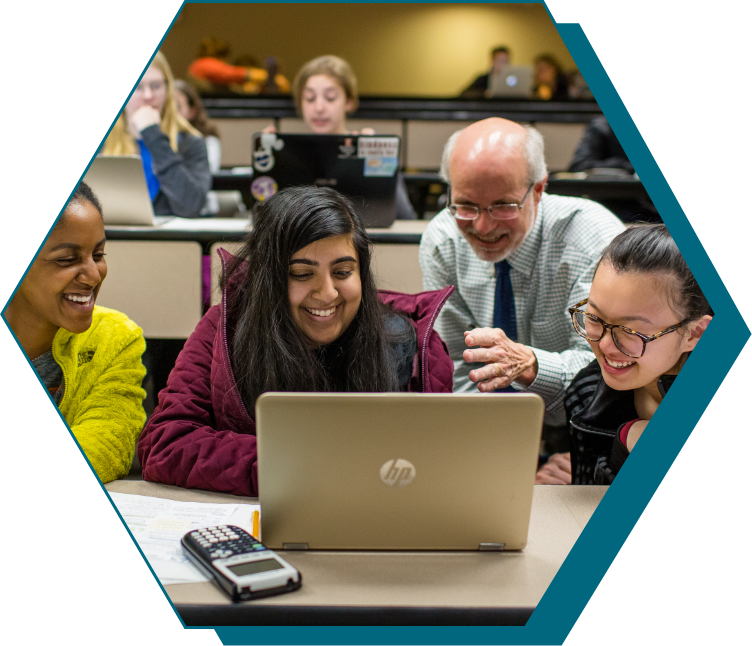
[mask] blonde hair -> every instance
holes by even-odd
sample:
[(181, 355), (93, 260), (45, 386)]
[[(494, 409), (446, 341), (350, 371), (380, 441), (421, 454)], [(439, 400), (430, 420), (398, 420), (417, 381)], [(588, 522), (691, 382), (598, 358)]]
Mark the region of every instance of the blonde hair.
[[(180, 132), (187, 132), (195, 136), (201, 136), (200, 132), (178, 113), (174, 98), (174, 79), (166, 58), (161, 52), (157, 52), (151, 64), (163, 74), (166, 84), (166, 96), (161, 116), (160, 129), (169, 139), (171, 148), (177, 153), (178, 147), (178, 136)], [(138, 153), (138, 147), (128, 128), (125, 112), (123, 109), (105, 142), (103, 150), (103, 155), (126, 155)]]
[(318, 75), (324, 75), (330, 77), (344, 90), (347, 99), (353, 103), (350, 112), (354, 112), (358, 105), (357, 79), (351, 67), (345, 60), (333, 55), (327, 55), (319, 57), (308, 62), (300, 69), (293, 82), (292, 91), (294, 99), (298, 112), (302, 115), (302, 93), (309, 78)]

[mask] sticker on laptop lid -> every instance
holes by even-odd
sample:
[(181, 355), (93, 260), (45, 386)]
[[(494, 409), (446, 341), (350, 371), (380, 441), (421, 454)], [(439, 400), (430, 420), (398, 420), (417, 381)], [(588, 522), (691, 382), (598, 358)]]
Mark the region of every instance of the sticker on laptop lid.
[(355, 157), (356, 152), (356, 148), (353, 144), (353, 137), (348, 137), (343, 140), (343, 143), (339, 145), (339, 151), (338, 158), (342, 159), (351, 158)]
[(275, 164), (274, 150), (280, 151), (284, 146), (284, 141), (277, 138), (276, 133), (262, 133), (258, 139), (258, 150), (253, 151), (253, 166), (256, 171), (263, 172), (267, 172), (273, 168)]
[(372, 157), (364, 159), (364, 177), (390, 177), (394, 176), (398, 168), (398, 161), (396, 157), (391, 158), (379, 157)]
[(396, 174), (398, 167), (399, 137), (359, 137), (358, 142), (358, 157), (364, 159), (364, 177), (391, 177)]
[(251, 194), (256, 200), (262, 202), (268, 199), (278, 192), (278, 186), (276, 182), (272, 177), (266, 176), (261, 176), (254, 180), (251, 185)]

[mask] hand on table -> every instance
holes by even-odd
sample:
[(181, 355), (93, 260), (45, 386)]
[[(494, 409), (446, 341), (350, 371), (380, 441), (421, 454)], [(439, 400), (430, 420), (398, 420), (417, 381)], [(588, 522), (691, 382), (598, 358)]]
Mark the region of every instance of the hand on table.
[(497, 389), (507, 387), (514, 381), (526, 386), (532, 384), (537, 373), (537, 362), (535, 355), (529, 347), (511, 340), (507, 336), (500, 328), (478, 328), (464, 333), (466, 345), (470, 348), (480, 346), (475, 349), (468, 349), (463, 352), (463, 359), (469, 363), (486, 362), (486, 366), (470, 371), (469, 376), (472, 381), (478, 384), (478, 389), (482, 392), (492, 392)]
[(548, 461), (538, 470), (535, 480), (535, 484), (572, 484), (571, 467), (571, 458), (570, 453), (558, 453), (550, 456)]

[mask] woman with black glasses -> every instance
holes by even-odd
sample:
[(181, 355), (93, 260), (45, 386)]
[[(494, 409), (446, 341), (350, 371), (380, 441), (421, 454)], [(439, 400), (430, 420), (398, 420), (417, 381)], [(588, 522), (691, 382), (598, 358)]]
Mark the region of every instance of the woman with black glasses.
[[(595, 272), (589, 298), (569, 308), (575, 330), (588, 341), (596, 357), (595, 361), (578, 373), (566, 392), (565, 401), (571, 436), (571, 481), (575, 484), (609, 484), (643, 432), (671, 384), (712, 319), (713, 312), (665, 225), (636, 225), (618, 235), (607, 248)], [(539, 472), (538, 482), (566, 481), (566, 457), (561, 455)]]

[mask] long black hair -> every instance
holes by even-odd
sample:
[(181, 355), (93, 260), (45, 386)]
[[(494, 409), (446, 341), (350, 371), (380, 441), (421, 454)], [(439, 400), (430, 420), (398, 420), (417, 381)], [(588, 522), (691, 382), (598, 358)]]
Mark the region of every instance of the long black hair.
[[(385, 318), (389, 310), (380, 302), (371, 271), (371, 248), (365, 229), (350, 200), (330, 188), (296, 187), (282, 190), (261, 205), (255, 216), (254, 227), (235, 260), (228, 265), (221, 282), (223, 289), (229, 284), (227, 308), (228, 334), (231, 338), (230, 358), (241, 398), (252, 417), (256, 399), (266, 391), (361, 392), (383, 392), (399, 390), (395, 358), (390, 346), (391, 338), (385, 327)], [(293, 320), (288, 293), (289, 261), (295, 253), (316, 241), (345, 234), (350, 236), (358, 257), (362, 291), (361, 304), (355, 317), (343, 335), (326, 348), (315, 348)]]
[(641, 224), (631, 226), (613, 239), (604, 252), (599, 264), (605, 262), (612, 266), (617, 273), (632, 272), (660, 275), (669, 275), (675, 277), (675, 283), (670, 290), (670, 296), (675, 312), (683, 319), (696, 320), (705, 315), (713, 315), (713, 311), (693, 275), (666, 226), (662, 224)]

